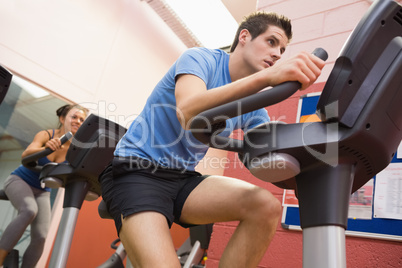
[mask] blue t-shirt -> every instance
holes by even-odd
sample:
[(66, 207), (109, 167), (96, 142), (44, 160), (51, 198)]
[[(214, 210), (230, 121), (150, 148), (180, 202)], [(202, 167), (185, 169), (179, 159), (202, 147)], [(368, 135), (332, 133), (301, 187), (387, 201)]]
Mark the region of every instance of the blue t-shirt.
[[(126, 133), (117, 145), (114, 156), (129, 157), (137, 157), (148, 160), (158, 165), (176, 169), (193, 171), (196, 165), (206, 154), (208, 147), (194, 138), (191, 132), (182, 128), (176, 115), (175, 82), (176, 77), (181, 74), (192, 74), (202, 79), (205, 83), (208, 90), (225, 85), (232, 82), (229, 72), (229, 55), (222, 50), (217, 49), (213, 50), (204, 48), (191, 48), (181, 55), (154, 89), (147, 101), (142, 112), (133, 122)], [(258, 125), (270, 121), (266, 109), (260, 109), (253, 112), (226, 120), (226, 129), (219, 135), (229, 136), (233, 130), (240, 128), (244, 130), (252, 128)]]

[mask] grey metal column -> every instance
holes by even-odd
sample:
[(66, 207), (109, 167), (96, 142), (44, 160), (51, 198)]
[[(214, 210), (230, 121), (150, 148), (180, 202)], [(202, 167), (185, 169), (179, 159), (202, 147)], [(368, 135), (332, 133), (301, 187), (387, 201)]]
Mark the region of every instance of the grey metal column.
[(345, 228), (338, 226), (319, 226), (315, 227), (303, 228), (303, 267), (308, 268), (346, 268), (345, 237)]
[(72, 241), (77, 220), (78, 219), (79, 209), (74, 207), (67, 207), (69, 208), (64, 208), (62, 216), (58, 230), (54, 247), (50, 262), (49, 267), (66, 267), (66, 265)]
[(62, 268), (66, 267), (66, 265), (70, 249), (79, 212), (83, 203), (85, 197), (88, 191), (90, 185), (88, 181), (77, 179), (71, 179), (71, 182), (65, 185), (65, 192), (62, 217), (60, 223), (57, 234), (55, 244), (53, 249), (49, 267), (54, 268)]
[(320, 167), (317, 167), (309, 172), (305, 172), (297, 177), (297, 181), (300, 212), (301, 226), (303, 230), (303, 268), (346, 268), (345, 240), (345, 231), (347, 227), (347, 221), (349, 201), (354, 175), (354, 165), (350, 164), (340, 164), (334, 167), (324, 164)]

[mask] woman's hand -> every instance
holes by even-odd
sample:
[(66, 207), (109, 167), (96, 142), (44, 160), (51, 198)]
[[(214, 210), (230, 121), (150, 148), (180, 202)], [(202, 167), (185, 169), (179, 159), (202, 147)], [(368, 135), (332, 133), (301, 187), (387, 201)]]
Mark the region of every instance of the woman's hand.
[(61, 143), (59, 138), (54, 138), (49, 140), (49, 135), (45, 130), (38, 132), (35, 136), (33, 140), (22, 154), (22, 158), (23, 158), (34, 153), (44, 150), (46, 147), (51, 149), (54, 151), (62, 148)]
[(45, 148), (49, 148), (53, 151), (55, 151), (62, 148), (63, 147), (59, 138), (55, 138), (50, 140), (45, 143)]

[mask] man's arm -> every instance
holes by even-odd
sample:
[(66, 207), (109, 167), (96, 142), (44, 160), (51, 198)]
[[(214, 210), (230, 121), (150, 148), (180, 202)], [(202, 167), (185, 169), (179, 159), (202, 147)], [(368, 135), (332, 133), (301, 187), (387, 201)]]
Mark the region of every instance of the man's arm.
[(177, 77), (175, 91), (177, 114), (179, 121), (184, 129), (189, 129), (189, 124), (192, 118), (202, 112), (211, 108), (254, 94), (267, 87), (274, 86), (287, 81), (298, 81), (302, 84), (301, 91), (313, 84), (321, 73), (321, 70), (325, 64), (322, 60), (315, 56), (308, 53), (303, 52), (290, 59), (279, 62), (273, 66), (262, 70), (256, 73), (223, 86), (209, 90), (208, 91), (203, 80), (194, 75), (184, 74)]

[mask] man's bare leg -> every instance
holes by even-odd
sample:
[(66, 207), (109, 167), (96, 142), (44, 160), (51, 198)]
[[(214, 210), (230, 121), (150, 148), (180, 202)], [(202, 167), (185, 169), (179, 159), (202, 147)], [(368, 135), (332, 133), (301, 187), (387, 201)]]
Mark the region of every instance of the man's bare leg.
[(256, 267), (264, 255), (275, 233), (280, 216), (281, 210), (281, 206), (279, 200), (272, 195), (269, 191), (240, 180), (218, 176), (210, 176), (197, 186), (189, 196), (183, 207), (181, 221), (194, 224), (205, 224), (213, 222), (234, 221), (239, 221), (239, 225), (230, 240), (220, 260), (220, 267), (229, 267), (233, 268)]
[(159, 267), (176, 268), (180, 267), (180, 263), (176, 254), (166, 218), (162, 214), (155, 212), (148, 211), (131, 215), (122, 220), (122, 227), (119, 235), (130, 260), (134, 267), (139, 268), (152, 268)]

